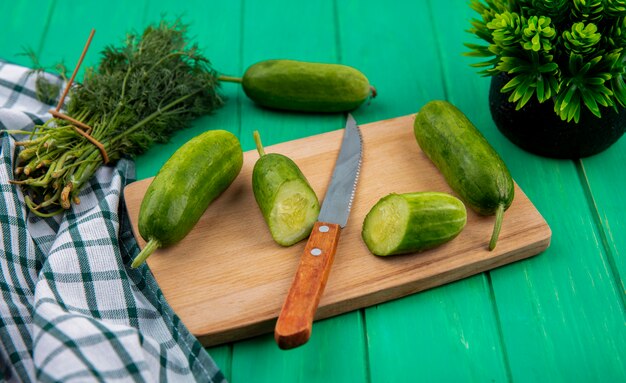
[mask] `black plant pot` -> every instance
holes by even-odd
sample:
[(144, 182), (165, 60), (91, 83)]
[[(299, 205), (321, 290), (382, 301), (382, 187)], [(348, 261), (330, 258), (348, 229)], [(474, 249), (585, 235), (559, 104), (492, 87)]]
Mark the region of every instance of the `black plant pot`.
[(514, 104), (508, 101), (509, 94), (500, 93), (500, 89), (508, 82), (509, 78), (505, 73), (497, 76), (492, 77), (489, 96), (490, 109), (493, 120), (498, 128), (508, 139), (521, 148), (530, 152), (547, 157), (572, 159), (590, 156), (603, 151), (613, 144), (624, 134), (626, 127), (626, 109), (621, 108), (620, 113), (611, 108), (601, 108), (602, 118), (597, 118), (584, 106), (581, 110), (581, 117), (579, 123), (562, 121), (554, 111), (554, 104), (552, 99), (540, 104), (534, 97), (524, 107), (517, 111)]

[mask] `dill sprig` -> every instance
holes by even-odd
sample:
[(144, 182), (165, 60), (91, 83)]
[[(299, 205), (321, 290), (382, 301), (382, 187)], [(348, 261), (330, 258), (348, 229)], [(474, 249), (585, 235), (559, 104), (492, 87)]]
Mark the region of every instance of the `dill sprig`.
[[(178, 21), (170, 22), (163, 21), (157, 25), (147, 27), (142, 35), (129, 34), (121, 47), (109, 46), (105, 48), (98, 66), (86, 69), (82, 83), (76, 84), (70, 91), (66, 114), (92, 128), (91, 137), (103, 145), (111, 163), (125, 156), (132, 157), (139, 155), (155, 143), (166, 142), (174, 132), (188, 126), (192, 119), (211, 112), (224, 103), (217, 91), (218, 83), (217, 74), (195, 44), (189, 44), (186, 38), (186, 26)], [(26, 203), (33, 212), (41, 216), (51, 216), (69, 208), (72, 202), (79, 202), (77, 194), (103, 162), (103, 157), (98, 147), (77, 132), (78, 128), (64, 119), (52, 118), (29, 133), (29, 139), (17, 143), (25, 148), (19, 153), (14, 183), (20, 184), (24, 191)]]

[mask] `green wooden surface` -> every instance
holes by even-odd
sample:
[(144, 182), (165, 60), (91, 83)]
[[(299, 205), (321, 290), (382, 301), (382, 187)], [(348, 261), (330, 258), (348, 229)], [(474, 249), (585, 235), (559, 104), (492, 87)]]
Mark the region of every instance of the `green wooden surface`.
[[(372, 381), (417, 381), (423, 379), (433, 381), (459, 381), (467, 377), (478, 381), (505, 380), (506, 370), (501, 356), (497, 332), (492, 331), (495, 326), (494, 314), (484, 276), (476, 276), (463, 281), (438, 288), (418, 295), (365, 310), (369, 342), (369, 358)], [(381, 95), (369, 107), (358, 110), (355, 114), (358, 121), (374, 121), (416, 112), (422, 105), (432, 99), (445, 98), (443, 67), (439, 62), (440, 48), (436, 38), (422, 38), (416, 48), (416, 36), (435, 36), (435, 20), (432, 16), (430, 7), (422, 2), (409, 2), (397, 7), (390, 7), (382, 1), (367, 1), (339, 2), (340, 36), (344, 63), (360, 67), (368, 76)]]
[[(22, 55), (26, 49), (31, 50), (37, 54), (41, 52), (43, 40), (45, 36), (49, 22), (49, 18), (52, 13), (55, 3), (44, 0), (38, 0), (36, 1), (20, 1), (14, 2), (6, 1), (0, 2), (0, 22), (2, 26), (2, 32), (0, 32), (0, 48), (2, 58), (23, 65), (31, 65), (30, 59)], [(34, 14), (33, 15), (32, 8), (40, 9), (42, 11)]]
[[(96, 63), (98, 50), (108, 44), (119, 42), (130, 29), (139, 30), (163, 16), (182, 16), (190, 25), (190, 33), (221, 74), (240, 75), (251, 63), (271, 57), (342, 63), (360, 68), (377, 88), (379, 97), (353, 113), (359, 122), (365, 123), (414, 113), (430, 99), (448, 99), (464, 111), (502, 155), (517, 182), (550, 224), (553, 234), (551, 247), (539, 256), (411, 296), (317, 322), (308, 345), (288, 352), (277, 349), (270, 334), (208, 349), (231, 382), (403, 382), (424, 381), (609, 382), (626, 381), (626, 218), (626, 179), (623, 165), (626, 161), (626, 138), (600, 155), (578, 161), (550, 160), (526, 153), (511, 144), (498, 132), (490, 117), (487, 100), (489, 80), (478, 76), (463, 55), (463, 43), (473, 39), (466, 31), (473, 14), (464, 0), (445, 1), (402, 1), (346, 0), (303, 2), (246, 0), (230, 1), (80, 1), (74, 0), (32, 1), (0, 1), (0, 58), (27, 65), (28, 58), (16, 55), (28, 46), (40, 55), (43, 65), (52, 65), (62, 59), (71, 67), (77, 58), (91, 27), (98, 30), (85, 64)], [(227, 104), (213, 115), (198, 119), (189, 129), (177, 133), (170, 143), (155, 147), (136, 160), (138, 178), (151, 177), (183, 142), (207, 129), (226, 129), (238, 135), (245, 151), (253, 148), (251, 132), (258, 129), (267, 145), (342, 128), (343, 116), (275, 112), (257, 107), (245, 97), (238, 85), (229, 83), (221, 86)]]
[[(250, 382), (297, 381), (327, 382), (332, 381), (364, 381), (366, 375), (363, 332), (359, 314), (355, 312), (327, 321), (315, 324), (313, 328), (314, 339), (302, 348), (287, 352), (278, 349), (271, 334), (256, 339), (236, 343), (233, 348), (232, 381)], [(337, 61), (336, 30), (333, 6), (331, 2), (287, 2), (279, 0), (266, 1), (244, 1), (242, 37), (242, 51), (244, 68), (260, 60), (268, 58), (290, 58), (309, 61)], [(253, 149), (252, 132), (258, 129), (265, 145), (338, 129), (343, 127), (343, 118), (339, 115), (314, 116), (295, 113), (281, 113), (260, 108), (251, 103), (247, 98), (243, 98), (241, 113), (241, 141), (244, 149)]]

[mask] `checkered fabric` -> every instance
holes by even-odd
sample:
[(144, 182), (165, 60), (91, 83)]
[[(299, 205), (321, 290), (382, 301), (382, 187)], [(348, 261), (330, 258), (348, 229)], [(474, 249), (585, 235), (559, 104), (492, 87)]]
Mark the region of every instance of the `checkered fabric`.
[[(190, 381), (221, 382), (225, 379), (206, 351), (184, 326), (168, 305), (147, 266), (134, 270), (128, 266), (139, 250), (133, 237), (120, 193), (123, 187), (134, 179), (134, 164), (129, 160), (121, 160), (113, 167), (103, 165), (80, 195), (81, 203), (59, 216), (43, 219), (29, 213), (18, 186), (10, 184), (15, 154), (15, 139), (4, 130), (27, 130), (47, 119), (50, 106), (42, 104), (35, 97), (35, 76), (26, 68), (0, 61), (0, 185), (2, 196), (0, 203), (0, 342), (0, 381), (16, 382), (43, 381)], [(61, 84), (61, 79), (46, 74), (51, 81)]]

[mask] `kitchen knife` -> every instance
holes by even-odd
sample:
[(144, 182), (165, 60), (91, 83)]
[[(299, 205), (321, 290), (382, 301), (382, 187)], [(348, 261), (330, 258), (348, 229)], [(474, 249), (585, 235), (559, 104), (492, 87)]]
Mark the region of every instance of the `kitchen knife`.
[(281, 349), (290, 349), (306, 343), (310, 337), (314, 316), (326, 284), (337, 247), (341, 230), (347, 223), (348, 218), (356, 187), (361, 164), (362, 150), (362, 141), (360, 131), (354, 118), (348, 114), (342, 142), (331, 180), (318, 217), (302, 255), (298, 268), (286, 299), (279, 315), (275, 329), (275, 341)]

